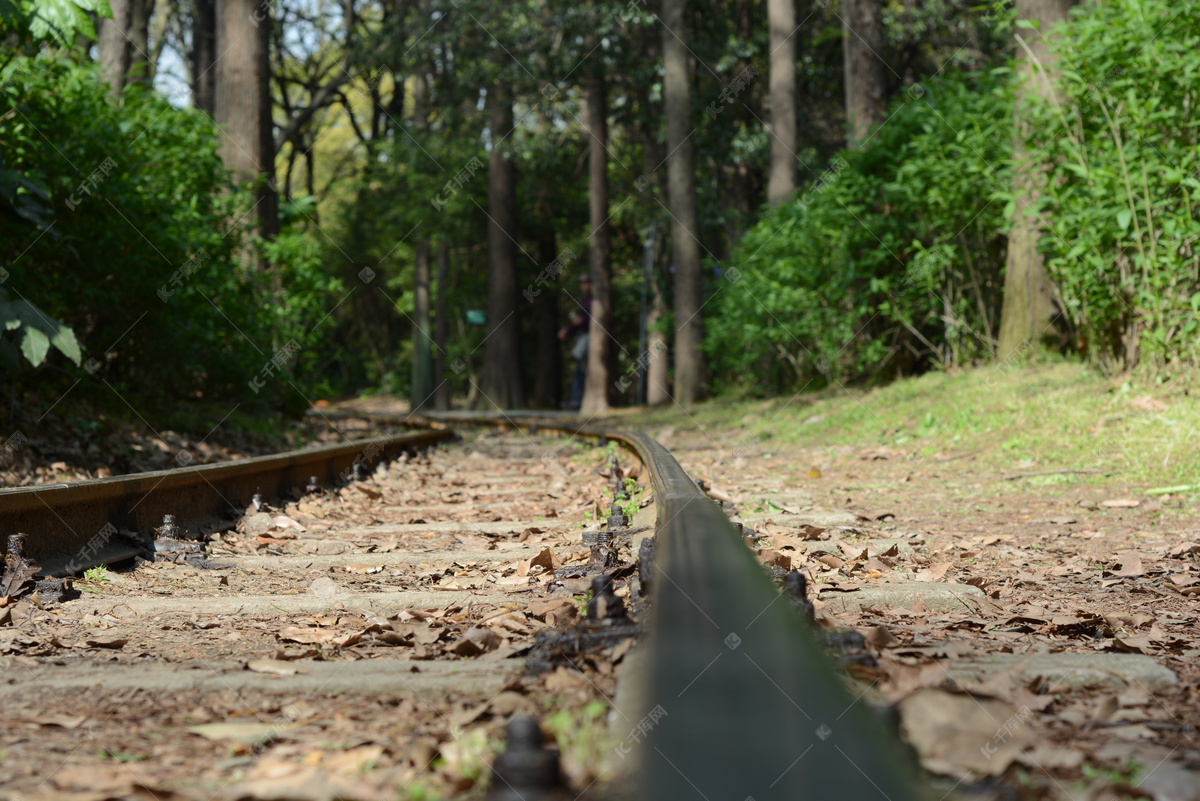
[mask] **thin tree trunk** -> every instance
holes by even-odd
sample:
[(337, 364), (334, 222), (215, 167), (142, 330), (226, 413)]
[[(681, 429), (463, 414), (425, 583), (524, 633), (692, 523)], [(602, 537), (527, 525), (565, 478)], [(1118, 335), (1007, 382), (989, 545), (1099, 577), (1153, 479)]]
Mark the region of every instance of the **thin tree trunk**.
[(683, 405), (693, 404), (704, 396), (704, 362), (701, 350), (703, 335), (701, 262), (696, 200), (694, 147), (692, 134), (691, 79), (686, 27), (684, 22), (685, 0), (663, 0), (662, 7), (665, 110), (667, 121), (668, 183), (675, 276), (675, 399)]
[[(559, 295), (557, 282), (548, 282), (534, 301), (535, 329), (537, 333), (537, 347), (533, 405), (537, 407), (557, 408), (561, 399), (562, 385), (562, 357), (558, 337), (558, 307)], [(546, 219), (539, 238), (538, 256), (540, 265), (550, 265), (557, 256), (557, 244), (555, 231), (552, 225), (552, 219)]]
[(796, 117), (795, 94), (796, 64), (794, 30), (795, 26), (795, 0), (767, 0), (770, 50), (769, 73), (770, 116), (769, 123), (771, 136), (770, 167), (767, 194), (769, 204), (776, 204), (790, 200), (796, 188), (795, 169)]
[(430, 266), (431, 247), (429, 240), (419, 242), (415, 249), (413, 289), (414, 295), (413, 330), (413, 358), (411, 404), (413, 411), (424, 408), (431, 402), (434, 387), (433, 380), (430, 329)]
[(872, 125), (877, 125), (883, 121), (886, 101), (886, 67), (881, 58), (882, 40), (882, 0), (842, 0), (845, 108), (847, 127), (847, 147), (854, 147), (866, 138)]
[(278, 232), (278, 214), (277, 197), (274, 187), (274, 150), (269, 83), (270, 71), (268, 57), (271, 10), (256, 0), (217, 0), (217, 51), (221, 54), (216, 64), (215, 119), (222, 129), (220, 152), (224, 163), (238, 181), (257, 181), (257, 210), (260, 235), (269, 239)]
[(656, 235), (655, 244), (654, 268), (650, 284), (650, 301), (647, 315), (648, 345), (649, 361), (646, 374), (646, 403), (650, 406), (664, 404), (670, 401), (669, 382), (669, 357), (667, 335), (659, 329), (659, 322), (666, 317), (667, 308), (661, 287), (658, 282), (660, 255), (663, 251), (663, 237)]
[(195, 107), (204, 111), (211, 116), (214, 110), (216, 72), (214, 68), (216, 35), (216, 0), (194, 0), (191, 59), (192, 79), (192, 102)]
[(589, 341), (585, 387), (580, 413), (588, 417), (606, 411), (609, 407), (612, 344), (610, 336), (612, 325), (610, 245), (607, 170), (607, 84), (602, 76), (593, 76), (586, 81), (586, 122), (589, 139), (589, 202), (590, 216), (589, 257), (593, 290), (589, 326)]
[[(1017, 45), (1017, 68), (1016, 101), (1014, 106), (1013, 181), (1015, 208), (1012, 228), (1008, 237), (1004, 291), (998, 337), (997, 358), (1004, 360), (1025, 347), (1054, 337), (1051, 328), (1055, 311), (1053, 302), (1054, 288), (1046, 270), (1043, 256), (1037, 249), (1042, 223), (1028, 211), (1036, 202), (1045, 176), (1027, 164), (1028, 154), (1023, 143), (1029, 132), (1029, 124), (1024, 116), (1026, 105), (1035, 98), (1050, 99), (1051, 87), (1058, 81), (1059, 71), (1057, 55), (1046, 35), (1052, 25), (1067, 18), (1071, 0), (1018, 0), (1016, 6), (1018, 18), (1038, 22), (1039, 28), (1016, 28), (1040, 66), (1032, 62), (1024, 46)], [(1045, 69), (1046, 75), (1038, 75), (1039, 69)]]
[[(114, 95), (119, 95), (128, 83), (145, 82), (150, 17), (153, 9), (153, 0), (114, 0), (110, 4), (113, 18), (99, 18), (97, 28), (97, 43), (101, 73)], [(136, 75), (132, 74), (137, 64), (143, 65)]]
[(160, 58), (166, 43), (165, 38), (174, 0), (154, 0), (149, 4), (152, 8), (152, 14), (148, 22), (147, 52), (147, 67), (144, 80), (152, 85), (156, 76)]
[(444, 238), (439, 241), (437, 251), (437, 289), (435, 313), (436, 319), (435, 328), (434, 373), (435, 390), (434, 395), (434, 407), (440, 411), (450, 410), (451, 399), (448, 381), (446, 374), (446, 347), (448, 339), (447, 298), (449, 283), (449, 251), (447, 242)]
[[(414, 274), (413, 356), (411, 403), (414, 410), (424, 408), (431, 402), (434, 385), (433, 381), (430, 330), (430, 266), (431, 244), (427, 238), (418, 243), (415, 250)], [(423, 69), (418, 69), (414, 77), (414, 126), (420, 133), (427, 129), (427, 85)]]
[(515, 260), (516, 215), (515, 170), (505, 144), (501, 144), (513, 128), (511, 88), (499, 82), (491, 88), (488, 99), (492, 147), (489, 160), (488, 291), (488, 330), (482, 374), (482, 391), (485, 402), (502, 409), (523, 408), (525, 403), (522, 379), (518, 309), (519, 291)]

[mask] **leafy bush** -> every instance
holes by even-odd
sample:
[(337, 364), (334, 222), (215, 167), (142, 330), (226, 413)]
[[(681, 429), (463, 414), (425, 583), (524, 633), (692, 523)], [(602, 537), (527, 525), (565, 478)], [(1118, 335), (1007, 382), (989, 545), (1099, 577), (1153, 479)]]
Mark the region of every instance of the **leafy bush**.
[(1101, 364), (1127, 368), (1141, 361), (1156, 369), (1200, 362), (1200, 260), (1194, 248), (1200, 231), (1196, 207), (1199, 196), (1195, 79), (1200, 70), (1200, 13), (1164, 0), (1093, 3), (1074, 9), (1070, 20), (1062, 29), (1063, 98), (1051, 103), (1040, 102), (1031, 110), (1040, 120), (1030, 148), (1049, 177), (1042, 206), (1051, 226), (1041, 240), (1076, 336), (1077, 350)]
[(772, 210), (744, 237), (706, 316), (708, 352), (716, 386), (769, 392), (829, 381), (914, 372), (935, 364), (951, 364), (992, 356), (1004, 257), (1003, 200), (1009, 185), (1008, 159), (1011, 145), (1011, 107), (1004, 70), (946, 77), (908, 90), (888, 111), (888, 118), (861, 150), (844, 152), (797, 198)]
[[(116, 105), (91, 64), (77, 65), (50, 50), (11, 59), (0, 84), (0, 276), (10, 274), (5, 285), (72, 327), (86, 350), (86, 372), (38, 376), (38, 387), (81, 379), (101, 393), (109, 393), (101, 380), (124, 394), (131, 392), (166, 410), (183, 398), (303, 399), (305, 382), (289, 369), (308, 376), (320, 369), (323, 329), (316, 325), (340, 297), (341, 285), (323, 275), (321, 258), (302, 233), (285, 231), (274, 243), (257, 242), (249, 236), (251, 198), (231, 184), (217, 152), (217, 132), (202, 112), (174, 108), (163, 98), (140, 86), (128, 87)], [(258, 252), (268, 256), (268, 269), (258, 267)], [(266, 368), (285, 347), (291, 355)]]

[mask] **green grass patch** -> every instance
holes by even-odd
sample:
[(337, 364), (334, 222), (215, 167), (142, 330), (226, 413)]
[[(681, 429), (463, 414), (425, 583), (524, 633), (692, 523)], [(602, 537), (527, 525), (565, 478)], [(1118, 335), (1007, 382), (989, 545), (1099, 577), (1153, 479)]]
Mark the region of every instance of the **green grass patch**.
[(1115, 474), (1127, 484), (1145, 489), (1200, 484), (1200, 406), (1192, 402), (1182, 380), (1145, 381), (1113, 379), (1083, 365), (1051, 360), (1008, 369), (995, 366), (930, 373), (870, 389), (846, 387), (765, 400), (714, 400), (684, 412), (676, 405), (639, 412), (636, 423), (652, 433), (671, 425), (682, 431), (700, 428), (725, 448), (754, 455), (781, 450), (781, 446), (887, 448), (932, 459), (972, 456), (972, 471), (982, 468), (1008, 473), (1061, 469), (1098, 470), (1102, 473), (1031, 476), (1020, 480), (1035, 486), (1104, 480), (1104, 474)]

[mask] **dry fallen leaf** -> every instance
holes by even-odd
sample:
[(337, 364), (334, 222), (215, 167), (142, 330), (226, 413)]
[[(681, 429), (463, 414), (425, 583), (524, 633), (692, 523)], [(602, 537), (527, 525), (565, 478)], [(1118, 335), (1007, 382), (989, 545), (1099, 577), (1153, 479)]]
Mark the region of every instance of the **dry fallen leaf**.
[(307, 529), (297, 521), (292, 518), (285, 515), (277, 515), (272, 520), (273, 524), (279, 529), (294, 528), (302, 532)]
[(228, 740), (245, 745), (261, 745), (279, 738), (288, 729), (288, 724), (256, 722), (227, 722), (207, 724), (188, 727), (187, 731), (210, 740)]
[(283, 630), (276, 635), (280, 641), (304, 644), (329, 644), (339, 647), (347, 647), (356, 643), (361, 639), (362, 632), (345, 633), (334, 630), (300, 627), (290, 627)]
[(1099, 506), (1107, 508), (1134, 508), (1140, 506), (1140, 501), (1133, 499), (1111, 499), (1100, 502)]
[(248, 670), (260, 673), (283, 676), (308, 673), (306, 669), (295, 665), (292, 663), (275, 659), (259, 659), (248, 662), (246, 666)]
[(978, 698), (931, 689), (922, 689), (902, 700), (899, 707), (906, 738), (918, 751), (923, 766), (932, 772), (960, 777), (969, 769), (981, 774), (994, 776), (1002, 774), (1034, 736), (1029, 723), (1032, 713), (1028, 708), (1018, 711), (1005, 702), (991, 698)]
[(1120, 567), (1113, 571), (1113, 575), (1120, 577), (1136, 577), (1144, 575), (1144, 571), (1140, 555), (1135, 552), (1123, 552), (1117, 555)]
[(85, 644), (89, 647), (107, 649), (121, 649), (128, 642), (128, 638), (90, 638), (85, 640)]
[(551, 548), (546, 547), (536, 556), (530, 560), (530, 566), (540, 566), (548, 570), (558, 569), (562, 566), (554, 554)]

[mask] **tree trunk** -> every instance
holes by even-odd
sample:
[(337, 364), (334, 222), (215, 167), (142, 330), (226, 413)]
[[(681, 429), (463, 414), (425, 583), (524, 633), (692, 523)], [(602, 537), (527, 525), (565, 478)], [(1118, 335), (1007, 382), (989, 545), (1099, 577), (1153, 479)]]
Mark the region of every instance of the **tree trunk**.
[(435, 384), (434, 401), (435, 409), (442, 411), (450, 410), (451, 398), (448, 380), (445, 372), (446, 364), (446, 347), (448, 339), (448, 324), (446, 304), (449, 280), (449, 253), (447, 241), (443, 238), (438, 244), (437, 255), (437, 282), (434, 363), (434, 380)]
[[(97, 44), (101, 74), (115, 96), (119, 96), (124, 87), (130, 83), (145, 81), (150, 17), (153, 9), (153, 0), (111, 0), (112, 19), (99, 18), (97, 28)], [(143, 65), (137, 75), (133, 75), (135, 65)]]
[[(559, 295), (557, 282), (548, 282), (534, 301), (535, 329), (537, 333), (537, 347), (533, 407), (557, 408), (561, 399), (562, 385), (562, 357), (558, 337), (558, 305)], [(557, 256), (557, 242), (552, 220), (546, 219), (539, 239), (538, 257), (541, 265), (550, 265)]]
[(431, 248), (429, 240), (419, 242), (415, 249), (413, 288), (414, 294), (413, 332), (413, 358), (411, 404), (413, 410), (423, 409), (431, 402), (434, 386), (433, 381), (430, 330), (430, 265)]
[(525, 407), (519, 340), (519, 319), (517, 315), (519, 291), (515, 260), (516, 215), (515, 168), (503, 142), (513, 128), (512, 92), (507, 84), (499, 83), (492, 87), (488, 99), (492, 147), (489, 160), (488, 291), (488, 328), (481, 387), (485, 402), (500, 409), (513, 409)]
[(270, 8), (255, 0), (217, 0), (217, 52), (221, 54), (216, 63), (216, 79), (214, 118), (222, 130), (220, 152), (224, 163), (238, 181), (256, 181), (258, 185), (257, 209), (260, 235), (271, 239), (278, 231), (278, 214), (277, 197), (274, 187), (274, 149), (271, 110), (272, 102), (269, 86), (270, 72), (268, 57), (271, 17)]
[(654, 270), (650, 282), (650, 295), (647, 314), (648, 346), (649, 361), (646, 372), (646, 403), (650, 406), (664, 404), (670, 400), (669, 383), (669, 360), (667, 336), (659, 328), (659, 322), (666, 317), (667, 309), (661, 288), (658, 282), (660, 255), (662, 248), (663, 237), (656, 235), (655, 244)]
[(153, 85), (157, 72), (161, 55), (166, 44), (166, 33), (175, 0), (153, 0), (150, 4), (152, 12), (149, 22), (146, 53), (147, 61), (144, 77), (145, 82)]
[(1067, 18), (1071, 0), (1018, 0), (1016, 5), (1018, 18), (1038, 22), (1039, 29), (1017, 28), (1017, 36), (1022, 38), (1046, 75), (1039, 75), (1039, 66), (1032, 62), (1026, 48), (1017, 43), (1017, 85), (1014, 109), (1013, 180), (1015, 208), (1012, 228), (1008, 237), (1004, 292), (1002, 301), (997, 357), (1003, 360), (1023, 349), (1050, 338), (1052, 321), (1056, 313), (1053, 303), (1054, 289), (1045, 267), (1044, 258), (1037, 248), (1042, 223), (1027, 210), (1036, 203), (1040, 186), (1046, 178), (1026, 163), (1028, 156), (1024, 146), (1025, 137), (1029, 134), (1028, 124), (1024, 118), (1024, 107), (1034, 98), (1049, 99), (1060, 74), (1056, 54), (1045, 36), (1051, 26)]
[(216, 73), (214, 69), (216, 36), (216, 0), (195, 0), (193, 21), (191, 58), (192, 82), (192, 101), (194, 106), (212, 116), (214, 111)]
[(769, 123), (771, 136), (770, 167), (767, 194), (769, 204), (777, 204), (791, 199), (795, 189), (795, 165), (796, 119), (795, 96), (796, 63), (794, 31), (795, 27), (795, 0), (768, 0), (769, 44), (770, 48), (769, 79), (770, 112)]
[(854, 147), (866, 138), (872, 125), (877, 125), (883, 121), (886, 101), (886, 68), (880, 56), (882, 47), (882, 0), (842, 0), (845, 108), (847, 128), (847, 147)]
[(611, 297), (611, 252), (609, 224), (607, 169), (607, 85), (603, 77), (597, 76), (586, 80), (586, 122), (589, 139), (589, 202), (590, 216), (589, 257), (593, 291), (589, 325), (589, 341), (585, 387), (580, 413), (589, 417), (608, 410), (611, 383), (609, 369), (612, 356), (611, 331), (613, 327)]
[(701, 310), (703, 287), (696, 199), (694, 146), (692, 137), (691, 78), (684, 13), (686, 0), (662, 0), (665, 115), (667, 119), (668, 189), (671, 214), (675, 293), (675, 399), (683, 405), (691, 405), (702, 398), (705, 378), (702, 351), (703, 326)]
[[(424, 408), (432, 401), (432, 394), (434, 390), (430, 333), (430, 263), (431, 245), (429, 239), (424, 239), (415, 247), (414, 274), (413, 356), (411, 403), (414, 410)], [(420, 133), (427, 129), (427, 85), (423, 69), (418, 69), (414, 79), (414, 126)]]

